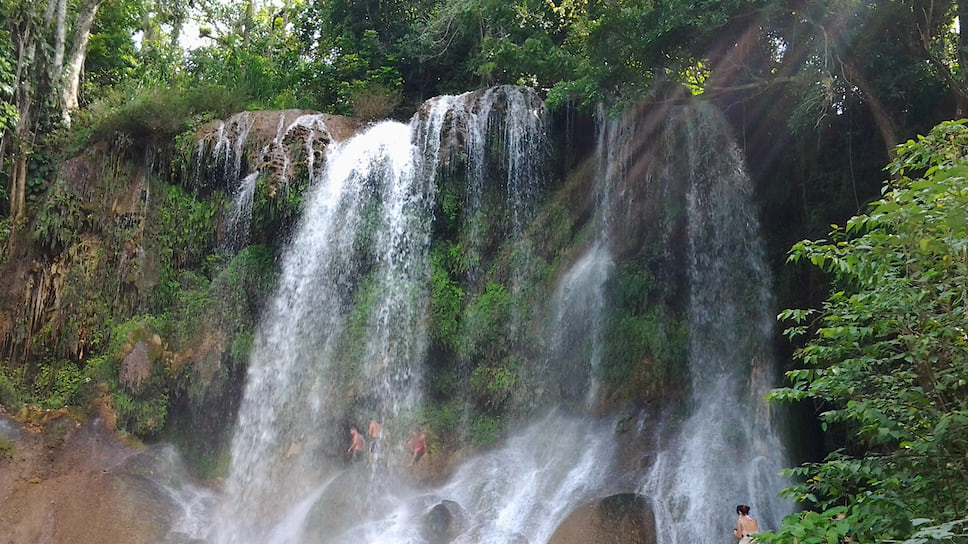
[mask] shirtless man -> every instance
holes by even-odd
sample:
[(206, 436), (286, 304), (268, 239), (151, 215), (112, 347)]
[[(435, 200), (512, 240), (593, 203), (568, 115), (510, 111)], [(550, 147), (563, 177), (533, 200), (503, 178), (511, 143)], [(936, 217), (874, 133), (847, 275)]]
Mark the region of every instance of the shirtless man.
[(357, 455), (365, 449), (365, 442), (363, 436), (359, 433), (355, 427), (350, 428), (351, 444), (347, 451), (350, 456), (350, 461), (354, 461)]
[(378, 453), (379, 440), (381, 439), (382, 425), (374, 420), (369, 420), (367, 436), (370, 440), (370, 446), (369, 450), (371, 462), (374, 461)]

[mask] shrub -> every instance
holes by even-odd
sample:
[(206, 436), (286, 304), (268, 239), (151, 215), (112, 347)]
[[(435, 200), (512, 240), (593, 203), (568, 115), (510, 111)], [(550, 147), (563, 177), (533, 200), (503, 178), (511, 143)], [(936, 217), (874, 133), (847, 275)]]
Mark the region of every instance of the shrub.
[(0, 367), (0, 405), (8, 407), (13, 407), (18, 406), (23, 403), (22, 397), (17, 386), (16, 382), (7, 375), (8, 370), (6, 364)]
[(41, 367), (35, 378), (33, 392), (38, 404), (47, 408), (56, 409), (77, 404), (75, 398), (83, 381), (82, 373), (75, 363), (68, 361), (53, 363)]

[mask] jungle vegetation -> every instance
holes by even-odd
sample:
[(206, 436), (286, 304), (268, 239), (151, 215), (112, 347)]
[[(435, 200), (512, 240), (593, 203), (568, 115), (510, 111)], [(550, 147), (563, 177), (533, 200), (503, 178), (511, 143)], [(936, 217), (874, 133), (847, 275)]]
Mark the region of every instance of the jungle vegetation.
[[(146, 439), (164, 432), (169, 417), (189, 418), (233, 399), (257, 307), (272, 286), (278, 239), (269, 234), (236, 256), (219, 255), (208, 236), (219, 206), (191, 186), (185, 150), (199, 124), (247, 109), (304, 108), (371, 119), (408, 116), (427, 97), (505, 83), (532, 86), (558, 115), (592, 115), (600, 105), (612, 113), (642, 100), (676, 100), (675, 87), (709, 98), (725, 111), (745, 149), (757, 187), (779, 293), (790, 327), (780, 349), (793, 357), (788, 384), (770, 397), (804, 406), (818, 419), (825, 440), (813, 460), (789, 471), (799, 482), (786, 492), (805, 508), (764, 539), (774, 542), (820, 543), (851, 536), (860, 541), (965, 542), (968, 470), (968, 338), (965, 334), (968, 257), (966, 218), (968, 134), (961, 118), (968, 103), (968, 45), (958, 23), (968, 15), (968, 1), (940, 0), (451, 0), (217, 2), (213, 0), (0, 0), (0, 241), (3, 264), (70, 253), (86, 265), (69, 270), (70, 322), (20, 323), (0, 354), (0, 404), (89, 405), (111, 390), (122, 428)], [(93, 204), (77, 200), (58, 173), (59, 166), (105, 143), (108, 178), (119, 177), (136, 156), (151, 173), (146, 189), (159, 200), (149, 233), (107, 223), (94, 212), (110, 202), (111, 183)], [(435, 334), (441, 347), (454, 343), (454, 309), (469, 302), (447, 276), (455, 253), (443, 245), (434, 251)], [(123, 242), (137, 233), (155, 256), (151, 286), (100, 281), (128, 258)], [(207, 366), (206, 382), (225, 385), (201, 390), (187, 367), (159, 363), (178, 360), (201, 330), (230, 357)], [(483, 402), (494, 402), (514, 366), (508, 363), (477, 375)], [(497, 284), (473, 303), (482, 313), (500, 310), (503, 293)], [(121, 355), (142, 363), (143, 376), (119, 376)], [(482, 409), (479, 440), (493, 436), (496, 415)], [(279, 226), (286, 212), (266, 205), (262, 223)], [(434, 385), (444, 392), (454, 376), (440, 368)], [(116, 236), (113, 245), (94, 245), (88, 233)], [(454, 411), (443, 401), (433, 417), (444, 422)]]

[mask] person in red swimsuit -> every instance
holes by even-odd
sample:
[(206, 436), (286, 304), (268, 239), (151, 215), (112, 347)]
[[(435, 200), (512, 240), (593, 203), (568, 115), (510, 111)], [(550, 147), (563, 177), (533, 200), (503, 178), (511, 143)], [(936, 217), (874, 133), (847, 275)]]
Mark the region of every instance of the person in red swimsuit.
[(408, 466), (412, 467), (416, 463), (417, 463), (426, 452), (426, 437), (424, 433), (418, 429), (413, 432), (408, 440), (408, 441), (413, 453), (411, 460)]

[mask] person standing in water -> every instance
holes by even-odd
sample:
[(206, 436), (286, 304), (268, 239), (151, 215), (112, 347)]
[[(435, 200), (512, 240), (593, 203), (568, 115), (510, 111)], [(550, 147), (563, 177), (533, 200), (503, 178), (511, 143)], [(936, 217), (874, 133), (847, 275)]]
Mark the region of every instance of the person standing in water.
[(737, 505), (736, 512), (738, 516), (736, 527), (734, 530), (734, 537), (738, 539), (738, 544), (750, 544), (752, 536), (759, 532), (758, 522), (749, 515), (751, 508), (747, 505)]
[(350, 462), (355, 461), (358, 454), (364, 450), (365, 446), (365, 442), (362, 435), (358, 432), (356, 428), (353, 426), (350, 430), (351, 444), (347, 451), (350, 456)]
[(370, 453), (370, 461), (374, 462), (378, 455), (378, 448), (381, 437), (382, 425), (375, 420), (369, 420), (367, 436), (370, 441), (369, 455)]

